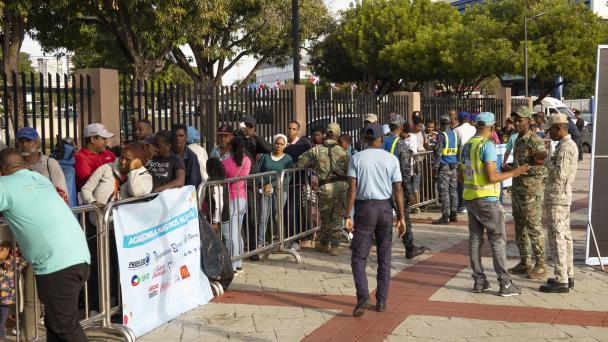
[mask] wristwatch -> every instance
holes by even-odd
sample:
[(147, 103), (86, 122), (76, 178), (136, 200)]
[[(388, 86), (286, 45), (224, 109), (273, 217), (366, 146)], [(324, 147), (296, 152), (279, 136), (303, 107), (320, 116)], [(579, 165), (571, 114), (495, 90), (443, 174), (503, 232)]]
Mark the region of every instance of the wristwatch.
[(349, 216), (346, 216), (342, 218), (346, 219), (351, 219), (351, 217)]

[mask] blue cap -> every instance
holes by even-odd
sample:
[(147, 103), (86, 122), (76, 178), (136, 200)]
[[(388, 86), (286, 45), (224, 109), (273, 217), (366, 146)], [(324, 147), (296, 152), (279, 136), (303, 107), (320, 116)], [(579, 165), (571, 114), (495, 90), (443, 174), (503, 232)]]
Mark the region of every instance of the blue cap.
[(493, 113), (489, 112), (480, 112), (476, 117), (476, 121), (478, 124), (483, 123), (485, 127), (486, 126), (491, 126), (495, 124), (495, 117)]
[(192, 126), (188, 126), (187, 129), (188, 140), (187, 143), (190, 144), (196, 143), (200, 142), (200, 133)]
[(384, 137), (383, 127), (378, 124), (368, 124), (365, 128), (365, 132), (367, 137), (374, 138)]
[(463, 112), (459, 112), (458, 114), (458, 118), (459, 120), (463, 120), (469, 118), (470, 118), (470, 116), (468, 112), (464, 111)]
[(29, 140), (35, 140), (39, 139), (39, 137), (38, 133), (35, 128), (29, 127), (25, 127), (21, 129), (20, 129), (17, 134), (17, 139), (19, 139), (23, 138)]

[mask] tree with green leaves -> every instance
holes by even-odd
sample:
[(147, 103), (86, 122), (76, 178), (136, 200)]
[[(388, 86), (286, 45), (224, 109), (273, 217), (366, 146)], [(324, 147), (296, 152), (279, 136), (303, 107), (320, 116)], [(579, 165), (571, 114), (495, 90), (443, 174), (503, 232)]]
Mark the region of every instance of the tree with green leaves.
[[(503, 0), (501, 1), (487, 1), (466, 11), (468, 15), (480, 15), (492, 18), (495, 26), (495, 30), (480, 30), (480, 33), (488, 39), (506, 38), (511, 44), (513, 57), (503, 65), (503, 71), (499, 76), (505, 74), (524, 75), (524, 19), (540, 13), (546, 14), (528, 23), (528, 41), (530, 88), (539, 90), (539, 96), (535, 103), (537, 104), (559, 86), (570, 83), (587, 83), (593, 79), (596, 65), (596, 45), (606, 43), (608, 36), (608, 27), (606, 23), (582, 3), (568, 0)], [(562, 81), (557, 82), (558, 76), (562, 76)]]
[[(183, 25), (192, 21), (188, 18), (196, 8), (206, 2), (202, 0), (177, 0), (173, 1), (147, 0), (132, 1), (128, 0), (51, 0), (36, 8), (37, 16), (34, 24), (36, 28), (35, 37), (47, 51), (65, 48), (71, 51), (77, 51), (89, 38), (93, 38), (95, 50), (87, 57), (93, 59), (111, 56), (107, 51), (120, 51), (122, 56), (115, 55), (111, 58), (120, 63), (122, 58), (127, 61), (118, 65), (129, 65), (133, 77), (144, 79), (163, 70), (167, 61), (167, 57), (173, 48), (177, 47), (184, 42)], [(102, 44), (108, 44), (105, 48)]]
[(4, 73), (9, 74), (18, 70), (20, 58), (20, 51), (26, 34), (31, 28), (28, 18), (30, 18), (33, 8), (39, 5), (39, 1), (33, 0), (0, 0), (0, 54), (2, 61), (0, 64), (0, 74)]
[[(208, 0), (205, 5), (197, 7), (190, 17), (193, 21), (185, 25), (186, 42), (192, 50), (196, 67), (191, 66), (191, 62), (179, 48), (173, 48), (173, 56), (177, 62), (190, 76), (196, 82), (208, 82), (220, 84), (223, 76), (246, 56), (255, 57), (257, 62), (244, 80), (248, 80), (265, 63), (285, 64), (292, 51), (291, 26), (291, 0), (252, 0), (248, 1), (234, 0)], [(307, 0), (300, 3), (300, 34), (302, 42), (316, 41), (334, 23), (323, 0)]]

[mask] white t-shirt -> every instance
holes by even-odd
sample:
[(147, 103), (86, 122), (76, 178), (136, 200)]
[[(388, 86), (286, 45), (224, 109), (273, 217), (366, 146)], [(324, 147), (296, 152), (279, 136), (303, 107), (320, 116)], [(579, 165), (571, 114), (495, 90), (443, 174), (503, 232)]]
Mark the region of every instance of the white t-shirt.
[(459, 126), (453, 129), (457, 136), (460, 146), (462, 146), (468, 142), (476, 133), (476, 128), (468, 123), (464, 123)]

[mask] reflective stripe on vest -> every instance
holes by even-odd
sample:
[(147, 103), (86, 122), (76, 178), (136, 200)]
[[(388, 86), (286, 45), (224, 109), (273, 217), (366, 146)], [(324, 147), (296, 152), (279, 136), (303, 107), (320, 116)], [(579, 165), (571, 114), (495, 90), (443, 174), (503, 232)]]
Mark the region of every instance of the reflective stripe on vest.
[[(472, 200), (487, 197), (500, 197), (500, 182), (494, 183), (490, 183), (486, 175), (484, 163), (481, 159), (481, 150), (485, 143), (492, 143), (487, 139), (479, 137), (474, 137), (469, 140), (465, 146), (468, 146), (469, 158), (465, 160), (461, 157), (464, 181), (464, 185), (463, 198), (466, 200)], [(464, 146), (462, 150), (465, 150)]]
[(458, 153), (458, 147), (457, 136), (452, 130), (451, 133), (452, 133), (454, 138), (453, 140), (453, 144), (450, 144), (449, 136), (448, 136), (447, 132), (443, 131), (442, 134), (444, 138), (445, 146), (443, 146), (442, 151), (442, 155), (445, 156), (456, 156)]
[(390, 152), (393, 155), (395, 155), (395, 151), (397, 144), (399, 140), (399, 137), (396, 137), (392, 144)]

